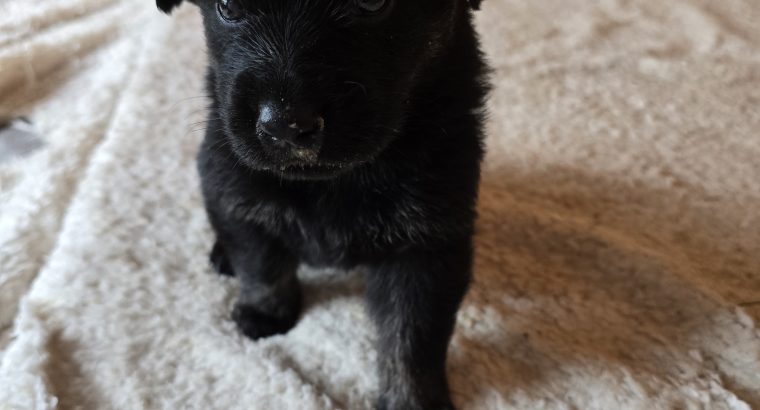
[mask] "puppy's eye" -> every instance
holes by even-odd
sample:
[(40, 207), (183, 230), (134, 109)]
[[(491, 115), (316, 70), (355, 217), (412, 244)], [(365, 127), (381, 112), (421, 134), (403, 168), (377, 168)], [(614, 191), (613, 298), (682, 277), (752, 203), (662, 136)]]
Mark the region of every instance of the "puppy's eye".
[(389, 2), (388, 0), (355, 0), (356, 5), (360, 8), (362, 12), (367, 13), (378, 13), (384, 10)]
[(217, 9), (220, 16), (225, 20), (230, 22), (234, 22), (239, 20), (243, 18), (245, 14), (245, 10), (241, 4), (239, 0), (217, 0)]

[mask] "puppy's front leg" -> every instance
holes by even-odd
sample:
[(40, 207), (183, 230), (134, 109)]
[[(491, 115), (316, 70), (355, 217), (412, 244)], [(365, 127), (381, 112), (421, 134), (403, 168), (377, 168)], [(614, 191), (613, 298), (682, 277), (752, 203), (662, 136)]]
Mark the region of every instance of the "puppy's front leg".
[(301, 309), (301, 290), (296, 276), (297, 260), (291, 252), (285, 248), (279, 240), (268, 235), (256, 225), (243, 223), (221, 223), (217, 220), (213, 224), (217, 233), (217, 243), (214, 251), (218, 255), (222, 252), (234, 274), (240, 279), (240, 294), (231, 316), (245, 336), (255, 339), (286, 332), (294, 326)]
[(445, 370), (447, 348), (455, 321), (455, 316), (470, 279), (471, 265), (471, 246), (468, 240), (459, 244), (435, 251), (424, 250), (406, 251), (371, 267), (368, 273), (368, 308), (378, 330), (378, 360), (381, 392), (376, 408), (384, 410), (434, 410), (453, 409), (449, 394)]

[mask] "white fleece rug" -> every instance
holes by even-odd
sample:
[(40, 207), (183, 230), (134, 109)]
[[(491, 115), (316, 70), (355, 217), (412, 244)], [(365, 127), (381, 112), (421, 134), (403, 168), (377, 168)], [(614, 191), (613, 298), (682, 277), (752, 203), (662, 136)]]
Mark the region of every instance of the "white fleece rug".
[[(462, 409), (760, 409), (760, 329), (760, 244), (760, 2), (749, 0), (487, 0), (477, 18), (494, 70), (495, 89), (490, 103), (489, 150), (481, 192), (475, 283), (460, 313), (448, 369), (456, 402)], [(308, 309), (290, 334), (253, 343), (238, 335), (228, 316), (235, 283), (212, 274), (205, 260), (212, 240), (199, 198), (193, 157), (202, 134), (204, 49), (197, 10), (186, 4), (171, 18), (159, 14), (149, 0), (6, 0), (0, 3), (0, 117), (28, 116), (45, 140), (45, 148), (0, 166), (0, 409), (369, 409), (375, 392), (373, 336), (362, 307), (362, 283), (357, 274), (303, 271)]]

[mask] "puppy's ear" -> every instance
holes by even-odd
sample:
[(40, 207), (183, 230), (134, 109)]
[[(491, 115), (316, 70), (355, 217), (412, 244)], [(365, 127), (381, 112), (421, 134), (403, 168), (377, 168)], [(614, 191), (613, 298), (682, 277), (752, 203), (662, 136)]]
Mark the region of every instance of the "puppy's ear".
[(468, 1), (470, 5), (473, 9), (477, 10), (480, 8), (481, 0), (468, 0)]
[(172, 9), (182, 3), (183, 0), (156, 0), (156, 3), (159, 9), (166, 13), (170, 13)]

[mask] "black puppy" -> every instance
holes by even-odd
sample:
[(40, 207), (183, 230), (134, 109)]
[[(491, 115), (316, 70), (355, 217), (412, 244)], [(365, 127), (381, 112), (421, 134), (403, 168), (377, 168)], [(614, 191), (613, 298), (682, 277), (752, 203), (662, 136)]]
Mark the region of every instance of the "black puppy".
[[(452, 409), (445, 372), (446, 353), (458, 308), (470, 281), (473, 227), (482, 149), (482, 113), (486, 71), (471, 22), (470, 8), (479, 6), (476, 0), (419, 0), (193, 0), (202, 9), (209, 52), (208, 89), (212, 101), (208, 130), (198, 158), (205, 203), (217, 240), (210, 258), (219, 272), (238, 276), (242, 288), (232, 316), (242, 332), (254, 339), (288, 331), (296, 323), (301, 309), (301, 291), (295, 271), (299, 263), (361, 269), (366, 272), (368, 310), (378, 330), (378, 358), (381, 393), (377, 409)], [(156, 0), (160, 9), (168, 12), (183, 0)]]

